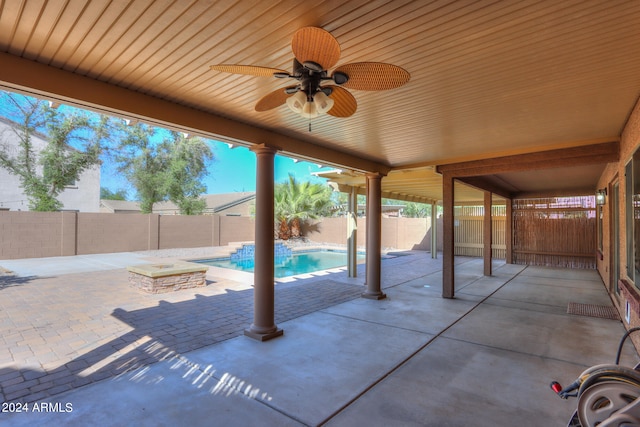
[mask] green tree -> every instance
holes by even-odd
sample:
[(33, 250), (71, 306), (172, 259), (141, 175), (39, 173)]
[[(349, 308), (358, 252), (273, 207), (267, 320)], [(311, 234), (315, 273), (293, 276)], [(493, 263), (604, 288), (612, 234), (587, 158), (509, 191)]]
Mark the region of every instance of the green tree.
[(118, 164), (118, 171), (124, 175), (135, 189), (143, 213), (151, 213), (155, 203), (166, 200), (165, 178), (168, 162), (169, 145), (163, 142), (153, 145), (152, 138), (156, 132), (153, 127), (143, 124), (128, 125), (120, 125), (120, 140), (116, 151), (115, 160)]
[[(332, 192), (332, 199), (336, 208), (332, 211), (333, 216), (342, 216), (348, 212), (348, 206), (349, 194), (342, 192)], [(357, 194), (357, 205), (366, 205), (366, 195)], [(356, 205), (356, 212), (358, 210)]]
[(431, 207), (427, 204), (412, 202), (408, 202), (405, 206), (402, 211), (402, 217), (419, 218), (425, 218), (430, 215)]
[[(111, 132), (110, 120), (105, 116), (94, 117), (76, 111), (64, 112), (51, 107), (48, 102), (7, 92), (1, 92), (2, 104), (8, 107), (10, 111), (6, 114), (15, 121), (15, 125), (0, 136), (0, 166), (19, 178), (23, 190), (28, 199), (30, 209), (34, 211), (54, 211), (62, 208), (62, 204), (57, 198), (67, 185), (76, 181), (84, 171), (100, 163), (100, 153)], [(45, 147), (39, 147), (35, 145), (34, 137), (47, 141)]]
[(182, 133), (171, 132), (173, 147), (171, 154), (168, 187), (168, 197), (179, 207), (182, 214), (189, 215), (202, 214), (206, 208), (206, 201), (199, 196), (206, 191), (206, 187), (202, 182), (208, 173), (207, 166), (213, 159), (213, 154), (210, 147), (200, 137), (186, 138)]
[(330, 216), (333, 204), (331, 200), (331, 188), (325, 185), (306, 181), (302, 182), (297, 181), (293, 175), (289, 175), (288, 181), (277, 184), (274, 189), (274, 213), (277, 224), (278, 238), (284, 240), (301, 237), (301, 222), (308, 219), (313, 219), (322, 216)]
[(120, 189), (115, 192), (114, 192), (109, 189), (105, 187), (101, 187), (100, 192), (100, 199), (109, 200), (120, 200), (124, 201), (127, 200), (127, 191), (124, 189)]
[(115, 160), (118, 164), (118, 170), (126, 177), (136, 190), (143, 213), (152, 213), (154, 203), (170, 200), (177, 204), (182, 214), (200, 214), (207, 205), (199, 196), (207, 189), (200, 181), (207, 175), (207, 165), (213, 158), (213, 154), (209, 146), (200, 138), (187, 138), (181, 133), (161, 130), (144, 124), (122, 125), (121, 130), (123, 136), (116, 150)]

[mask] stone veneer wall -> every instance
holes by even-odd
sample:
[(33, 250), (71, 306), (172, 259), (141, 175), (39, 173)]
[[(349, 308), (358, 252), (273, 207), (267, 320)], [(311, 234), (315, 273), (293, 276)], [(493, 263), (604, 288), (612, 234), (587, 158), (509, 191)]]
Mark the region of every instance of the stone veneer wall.
[(175, 291), (183, 289), (206, 286), (206, 272), (199, 271), (159, 277), (155, 278), (132, 272), (129, 272), (129, 283), (131, 286), (148, 293), (162, 293)]

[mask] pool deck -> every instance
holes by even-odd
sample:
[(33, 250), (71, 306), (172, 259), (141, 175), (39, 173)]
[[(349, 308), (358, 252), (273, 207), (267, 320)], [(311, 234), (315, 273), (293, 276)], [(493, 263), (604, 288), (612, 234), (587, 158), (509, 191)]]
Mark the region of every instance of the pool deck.
[[(576, 402), (559, 400), (547, 387), (552, 378), (567, 384), (588, 366), (612, 362), (624, 329), (620, 321), (566, 314), (568, 302), (611, 305), (597, 272), (520, 266), (495, 262), (492, 277), (482, 276), (482, 259), (456, 257), (456, 299), (441, 299), (442, 259), (432, 259), (429, 253), (417, 252), (382, 261), (383, 288), (388, 297), (380, 302), (361, 298), (364, 280), (362, 264), (357, 278), (348, 278), (343, 268), (276, 283), (276, 323), (284, 329), (284, 336), (262, 344), (241, 335), (252, 321), (253, 296), (251, 274), (225, 276), (209, 269), (207, 287), (159, 295), (144, 294), (126, 285), (126, 264), (200, 258), (198, 250), (174, 252), (111, 254), (65, 259), (0, 261), (0, 266), (15, 273), (0, 275), (0, 400), (58, 408), (57, 412), (0, 413), (0, 426), (53, 425), (184, 425), (353, 426), (566, 425)], [(631, 366), (640, 360), (630, 343), (625, 344), (623, 364)]]

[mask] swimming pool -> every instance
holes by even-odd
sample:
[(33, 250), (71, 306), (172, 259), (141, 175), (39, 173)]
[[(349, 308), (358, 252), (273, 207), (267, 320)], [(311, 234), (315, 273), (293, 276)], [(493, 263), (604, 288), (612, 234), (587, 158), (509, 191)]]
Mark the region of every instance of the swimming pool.
[[(276, 278), (280, 278), (346, 266), (347, 264), (347, 255), (346, 251), (327, 250), (312, 250), (314, 251), (295, 252), (288, 256), (275, 257), (275, 269), (274, 274)], [(220, 259), (200, 260), (196, 262), (212, 266), (244, 271), (249, 272), (254, 272), (254, 258), (232, 260), (229, 258)], [(365, 253), (358, 253), (357, 259), (361, 260), (365, 258)]]

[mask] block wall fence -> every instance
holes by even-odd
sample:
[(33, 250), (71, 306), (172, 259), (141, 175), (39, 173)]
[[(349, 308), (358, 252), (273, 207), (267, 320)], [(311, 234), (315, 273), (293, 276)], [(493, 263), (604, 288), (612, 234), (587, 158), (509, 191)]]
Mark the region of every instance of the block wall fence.
[[(13, 259), (64, 256), (192, 247), (225, 246), (231, 242), (254, 241), (254, 220), (250, 217), (222, 216), (175, 216), (152, 214), (126, 214), (59, 212), (26, 212), (0, 211), (0, 259)], [(431, 235), (429, 218), (382, 218), (382, 248), (430, 250)], [(305, 237), (316, 243), (346, 244), (347, 218), (341, 217), (310, 221), (303, 229)], [(359, 218), (357, 245), (363, 248), (366, 243), (366, 218)], [(441, 232), (442, 223), (438, 220), (438, 236), (443, 236)], [(437, 245), (441, 249), (441, 237)]]

